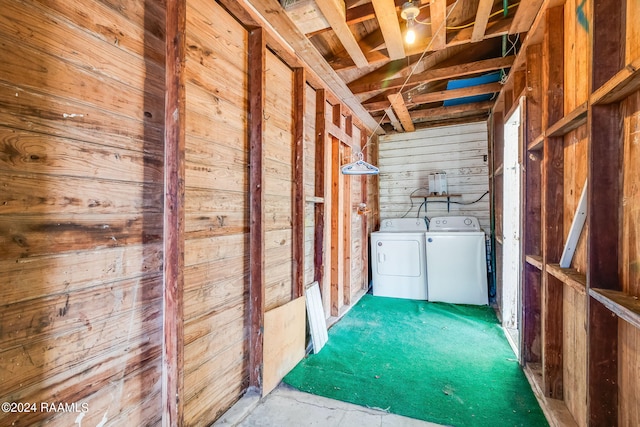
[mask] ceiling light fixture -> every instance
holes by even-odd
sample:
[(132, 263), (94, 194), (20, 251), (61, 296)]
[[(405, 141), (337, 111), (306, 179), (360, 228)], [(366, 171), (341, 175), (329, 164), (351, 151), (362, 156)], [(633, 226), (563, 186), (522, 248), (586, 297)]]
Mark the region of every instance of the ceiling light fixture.
[(415, 19), (418, 15), (420, 13), (420, 9), (411, 2), (405, 2), (402, 7), (401, 12), (401, 17), (407, 21), (406, 25), (407, 31), (405, 35), (405, 40), (407, 44), (411, 44), (415, 42), (416, 36), (414, 26), (415, 28)]

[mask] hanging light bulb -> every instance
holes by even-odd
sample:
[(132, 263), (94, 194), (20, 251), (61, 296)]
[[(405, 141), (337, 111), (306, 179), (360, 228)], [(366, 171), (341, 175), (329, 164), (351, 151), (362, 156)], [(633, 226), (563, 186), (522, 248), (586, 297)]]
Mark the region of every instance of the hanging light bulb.
[(415, 19), (420, 12), (419, 8), (409, 1), (403, 4), (401, 11), (401, 17), (407, 21), (406, 26), (407, 30), (405, 36), (405, 40), (407, 44), (411, 44), (415, 42), (416, 37), (415, 28)]
[(411, 19), (407, 19), (407, 23), (406, 26), (407, 30), (405, 36), (405, 42), (408, 44), (412, 44), (415, 42), (416, 36), (414, 26), (414, 21), (411, 17)]

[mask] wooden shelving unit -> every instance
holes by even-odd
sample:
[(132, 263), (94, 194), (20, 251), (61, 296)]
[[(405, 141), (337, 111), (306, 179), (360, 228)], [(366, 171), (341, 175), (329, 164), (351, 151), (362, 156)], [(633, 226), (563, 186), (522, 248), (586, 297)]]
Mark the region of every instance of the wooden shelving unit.
[(625, 67), (593, 93), (590, 98), (591, 105), (604, 105), (619, 102), (631, 94), (640, 89), (640, 58), (637, 58)]
[[(545, 0), (541, 2), (545, 13), (538, 16), (525, 40), (499, 98), (503, 102), (494, 113), (494, 166), (502, 165), (500, 155), (504, 142), (504, 124), (515, 104), (523, 70), (526, 75), (526, 113), (523, 118), (522, 162), (524, 166), (523, 225), (522, 245), (525, 264), (522, 269), (522, 315), (521, 355), (524, 366), (537, 366), (540, 395), (553, 401), (563, 402), (577, 425), (638, 425), (640, 418), (636, 403), (640, 397), (636, 373), (640, 364), (632, 348), (640, 333), (640, 293), (634, 275), (621, 271), (620, 266), (635, 265), (639, 252), (637, 247), (623, 243), (635, 229), (629, 223), (640, 204), (635, 196), (640, 177), (635, 167), (640, 157), (635, 147), (640, 85), (640, 42), (635, 24), (640, 16), (640, 3), (634, 0), (618, 2), (592, 2), (588, 29), (566, 24), (575, 23), (573, 5), (567, 7), (563, 1)], [(580, 193), (585, 178), (588, 182), (587, 212), (588, 232), (584, 234), (569, 269), (555, 263), (561, 259), (569, 224), (564, 220), (576, 210), (575, 195)], [(502, 169), (494, 167), (492, 176), (495, 185), (494, 210), (496, 243), (501, 243), (499, 225), (504, 215), (500, 192), (503, 188)], [(568, 58), (574, 50), (587, 52), (584, 62)], [(502, 265), (501, 247), (497, 244), (496, 265)], [(505, 286), (497, 276), (496, 287)]]
[(589, 291), (589, 295), (601, 303), (614, 314), (631, 324), (640, 329), (640, 298), (632, 296), (620, 291), (606, 289), (590, 288)]

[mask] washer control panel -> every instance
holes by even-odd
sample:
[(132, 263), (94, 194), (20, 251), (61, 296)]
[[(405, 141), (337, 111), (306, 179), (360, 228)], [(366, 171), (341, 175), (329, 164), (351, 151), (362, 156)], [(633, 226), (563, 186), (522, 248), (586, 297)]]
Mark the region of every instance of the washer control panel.
[(468, 216), (445, 216), (443, 217), (435, 217), (430, 220), (429, 231), (436, 232), (444, 232), (481, 231), (478, 219), (476, 217)]

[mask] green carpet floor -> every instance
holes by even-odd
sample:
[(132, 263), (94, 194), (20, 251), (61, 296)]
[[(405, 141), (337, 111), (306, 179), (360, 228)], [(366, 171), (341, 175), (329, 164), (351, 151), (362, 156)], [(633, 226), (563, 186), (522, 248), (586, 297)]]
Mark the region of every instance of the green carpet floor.
[(319, 353), (310, 355), (302, 361), (284, 378), (284, 382), (306, 392), (364, 406), (382, 409), (392, 413), (451, 426), (548, 426), (547, 422), (491, 308), (377, 297), (366, 294), (352, 310), (329, 331), (329, 341)]

